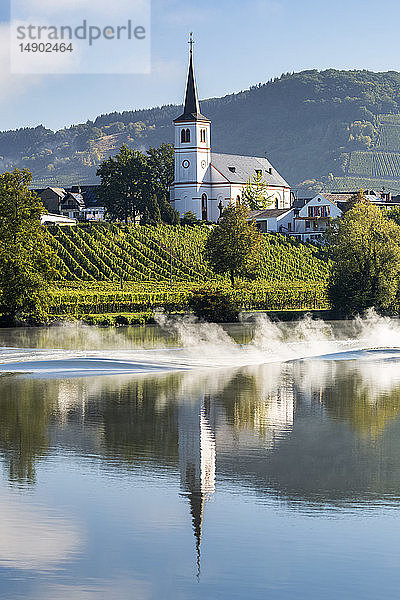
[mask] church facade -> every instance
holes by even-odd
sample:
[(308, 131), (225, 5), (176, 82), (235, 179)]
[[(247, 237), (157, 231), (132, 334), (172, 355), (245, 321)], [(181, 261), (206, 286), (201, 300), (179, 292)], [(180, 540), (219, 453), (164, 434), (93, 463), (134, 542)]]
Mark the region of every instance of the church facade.
[(211, 151), (211, 121), (201, 114), (194, 72), (192, 44), (191, 44), (184, 110), (183, 114), (174, 120), (175, 132), (175, 178), (170, 188), (170, 200), (172, 205), (182, 216), (189, 211), (193, 212), (199, 219), (216, 222), (222, 211), (231, 201), (238, 203), (250, 178), (261, 174), (268, 187), (265, 188), (273, 208), (289, 208), (291, 201), (291, 190), (288, 184), (266, 158), (254, 157), (215, 153)]

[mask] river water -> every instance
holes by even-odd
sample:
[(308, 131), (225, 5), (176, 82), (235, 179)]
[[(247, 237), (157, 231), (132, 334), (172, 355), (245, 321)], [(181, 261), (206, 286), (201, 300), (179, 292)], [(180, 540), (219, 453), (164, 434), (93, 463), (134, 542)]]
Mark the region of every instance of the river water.
[(275, 325), (260, 317), (256, 323), (233, 326), (197, 325), (189, 320), (170, 321), (160, 318), (160, 326), (104, 330), (75, 325), (45, 329), (0, 330), (0, 599), (54, 600), (333, 599), (398, 599), (400, 579), (400, 322), (377, 317), (372, 311), (364, 320), (329, 324), (306, 319), (298, 324)]

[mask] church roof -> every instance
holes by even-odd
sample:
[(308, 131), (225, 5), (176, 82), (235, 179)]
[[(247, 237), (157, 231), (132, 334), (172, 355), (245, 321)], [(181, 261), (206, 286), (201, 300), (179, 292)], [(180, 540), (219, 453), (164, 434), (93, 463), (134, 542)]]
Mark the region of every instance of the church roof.
[(231, 183), (246, 184), (251, 176), (255, 175), (257, 171), (262, 171), (262, 176), (268, 185), (290, 187), (289, 185), (273, 167), (269, 161), (265, 158), (225, 154), (211, 153), (211, 164)]
[(183, 114), (173, 121), (176, 123), (179, 122), (208, 121), (210, 120), (201, 114), (194, 72), (193, 61), (193, 52), (190, 50), (189, 66), (185, 99)]

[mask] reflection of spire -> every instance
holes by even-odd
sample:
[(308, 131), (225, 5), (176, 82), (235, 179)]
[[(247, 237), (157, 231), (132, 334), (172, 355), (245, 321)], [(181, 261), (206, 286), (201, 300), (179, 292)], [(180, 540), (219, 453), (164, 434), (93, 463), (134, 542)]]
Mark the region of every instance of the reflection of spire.
[(197, 571), (197, 577), (200, 578), (201, 564), (201, 549), (200, 551), (201, 544), (202, 528), (204, 512), (204, 508), (206, 497), (202, 492), (189, 492), (189, 497), (192, 519), (194, 534), (196, 539)]
[(200, 550), (205, 502), (208, 495), (215, 491), (215, 448), (214, 425), (211, 413), (211, 401), (209, 396), (204, 396), (197, 407), (189, 403), (181, 403), (179, 410), (179, 455), (182, 489), (189, 499), (194, 533), (196, 541), (197, 567), (197, 576), (200, 577)]

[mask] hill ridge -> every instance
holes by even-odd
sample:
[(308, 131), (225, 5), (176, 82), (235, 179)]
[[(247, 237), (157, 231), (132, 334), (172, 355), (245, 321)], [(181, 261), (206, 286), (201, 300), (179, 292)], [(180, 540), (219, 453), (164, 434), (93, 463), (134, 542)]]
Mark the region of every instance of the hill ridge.
[[(365, 180), (367, 185), (377, 188), (384, 184), (393, 185), (400, 174), (391, 155), (400, 152), (400, 73), (395, 71), (379, 72), (365, 70), (309, 69), (296, 73), (286, 73), (267, 82), (254, 85), (247, 89), (202, 101), (202, 111), (212, 120), (213, 151), (237, 154), (267, 156), (283, 177), (306, 193), (320, 190), (352, 188)], [(90, 121), (56, 131), (40, 126), (0, 132), (0, 170), (5, 171), (17, 166), (30, 168), (34, 174), (34, 185), (38, 187), (55, 183), (64, 186), (80, 183), (95, 183), (97, 166), (107, 156), (116, 152), (123, 143), (141, 150), (173, 140), (172, 120), (179, 113), (180, 105), (168, 104), (163, 106), (104, 114)], [(357, 160), (368, 159), (373, 166), (364, 173), (352, 171)], [(359, 156), (361, 152), (373, 153), (373, 157)]]

